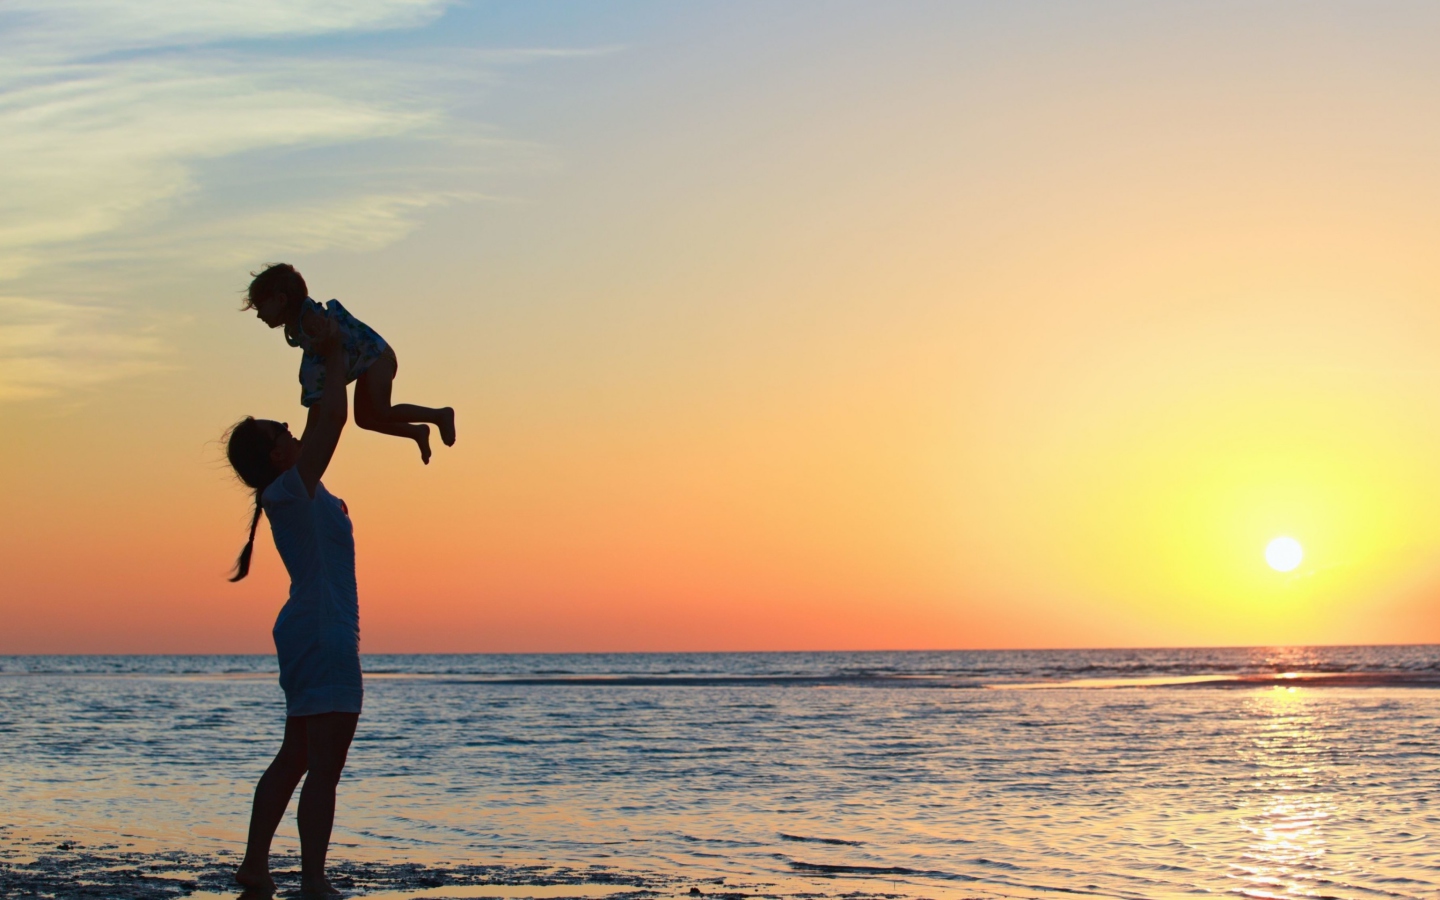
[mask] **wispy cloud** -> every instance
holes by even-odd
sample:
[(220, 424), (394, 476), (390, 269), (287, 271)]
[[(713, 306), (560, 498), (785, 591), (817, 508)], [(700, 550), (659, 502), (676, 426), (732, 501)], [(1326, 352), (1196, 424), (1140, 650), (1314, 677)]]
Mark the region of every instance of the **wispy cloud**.
[(0, 304), (0, 400), (33, 396), (146, 370), (163, 354), (164, 336), (129, 329), (95, 302), (144, 307), (143, 290), (129, 297), (76, 287), (80, 264), (185, 265), (208, 269), (256, 262), (257, 257), (329, 249), (374, 250), (407, 235), (427, 207), (481, 197), (477, 173), (525, 150), (452, 115), (450, 103), (492, 80), (494, 68), (525, 54), (469, 54), (459, 59), (296, 50), (296, 38), (426, 25), (449, 4), (432, 0), (270, 0), (246, 3), (13, 0), (0, 7), (0, 281), (14, 295)]
[(154, 328), (119, 327), (119, 310), (24, 297), (0, 296), (0, 402), (52, 396), (122, 377), (166, 368), (164, 347)]
[(412, 27), (423, 25), (440, 15), (450, 3), (443, 0), (249, 0), (241, 4), (230, 0), (8, 0), (0, 13), (0, 23), (7, 32), (0, 45), (24, 51), (27, 56), (47, 55), (62, 58), (132, 49), (252, 38), (305, 36), (340, 32)]
[(197, 188), (192, 167), (201, 161), (257, 149), (339, 142), (397, 134), (423, 126), (435, 114), (384, 107), (313, 87), (284, 87), (270, 82), (276, 78), (246, 74), (240, 64), (187, 60), (76, 67), (58, 72), (45, 83), (6, 92), (0, 99), (0, 244), (0, 254), (34, 260), (37, 248), (102, 234), (135, 224), (150, 225), (178, 199)]
[(189, 233), (183, 247), (157, 242), (150, 254), (153, 259), (177, 262), (196, 253), (236, 271), (255, 264), (258, 258), (275, 250), (277, 234), (283, 234), (286, 253), (301, 255), (339, 248), (355, 251), (377, 250), (406, 237), (417, 226), (416, 211), (458, 201), (482, 199), (480, 195), (456, 191), (431, 192), (409, 191), (395, 194), (367, 193), (357, 196), (325, 200), (312, 205), (292, 204), (280, 209), (262, 209), (198, 226)]

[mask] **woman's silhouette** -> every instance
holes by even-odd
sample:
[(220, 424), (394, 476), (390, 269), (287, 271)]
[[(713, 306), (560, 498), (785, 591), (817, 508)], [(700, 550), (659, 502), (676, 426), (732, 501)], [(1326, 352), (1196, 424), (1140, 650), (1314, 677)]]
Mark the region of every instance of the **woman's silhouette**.
[(336, 787), (355, 731), (363, 695), (358, 649), (358, 609), (352, 529), (345, 504), (326, 490), (321, 481), (347, 420), (346, 357), (333, 324), (317, 339), (316, 350), (330, 370), (320, 402), (311, 407), (302, 438), (297, 441), (285, 423), (247, 418), (232, 428), (227, 441), (227, 457), (239, 477), (257, 493), (249, 541), (240, 555), (232, 581), (247, 575), (261, 511), (269, 519), (275, 543), (291, 579), (289, 596), (272, 629), (288, 711), (282, 746), (256, 787), (245, 857), (235, 876), (247, 897), (272, 896), (276, 887), (267, 865), (271, 841), (297, 784), (304, 777), (298, 812), (302, 857), (302, 896), (336, 895), (325, 876), (325, 861), (334, 815)]

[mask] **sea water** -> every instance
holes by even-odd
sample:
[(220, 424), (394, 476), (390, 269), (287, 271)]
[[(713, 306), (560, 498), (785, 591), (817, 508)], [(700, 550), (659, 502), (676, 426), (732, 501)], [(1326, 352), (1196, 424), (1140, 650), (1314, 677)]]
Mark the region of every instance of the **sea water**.
[[(365, 708), (341, 786), (331, 861), (350, 866), (352, 894), (422, 890), (426, 896), (603, 896), (615, 892), (928, 897), (1434, 897), (1440, 888), (1440, 749), (1440, 647), (1399, 647), (1106, 651), (367, 656)], [(65, 897), (67, 884), (138, 897), (215, 893), (243, 845), (251, 790), (281, 740), (283, 709), (273, 658), (261, 656), (0, 657), (0, 894)], [(293, 813), (276, 839), (277, 855), (295, 853)]]

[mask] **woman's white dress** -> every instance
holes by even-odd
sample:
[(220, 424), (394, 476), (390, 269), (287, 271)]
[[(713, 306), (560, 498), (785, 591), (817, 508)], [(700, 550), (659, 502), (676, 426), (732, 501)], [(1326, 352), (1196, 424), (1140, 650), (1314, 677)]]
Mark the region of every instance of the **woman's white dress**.
[(292, 581), (289, 596), (272, 629), (280, 665), (280, 683), (286, 695), (287, 717), (333, 712), (360, 713), (364, 693), (358, 652), (359, 630), (353, 530), (345, 503), (317, 483), (314, 499), (310, 498), (294, 466), (264, 489), (261, 499), (278, 550)]

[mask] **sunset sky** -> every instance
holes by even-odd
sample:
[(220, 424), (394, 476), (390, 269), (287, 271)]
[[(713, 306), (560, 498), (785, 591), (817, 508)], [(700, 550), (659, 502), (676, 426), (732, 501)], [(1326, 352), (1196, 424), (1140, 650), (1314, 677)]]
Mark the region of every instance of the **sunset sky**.
[[(245, 413), (301, 424), (297, 351), (238, 307), (251, 271), (275, 260), (296, 264), (319, 300), (338, 298), (397, 348), (396, 400), (458, 409), (459, 442), (422, 467), (412, 443), (350, 428), (324, 481), (355, 518), (364, 651), (701, 650), (1141, 646), (1440, 641), (1440, 7), (1430, 3), (600, 3), (11, 0), (0, 20), (0, 652), (266, 652), (288, 580), (266, 533), (245, 583), (224, 580), (248, 527), (250, 498), (225, 467), (221, 433)], [(1279, 534), (1299, 540), (1306, 558), (1288, 575), (1266, 566), (1265, 545)]]

